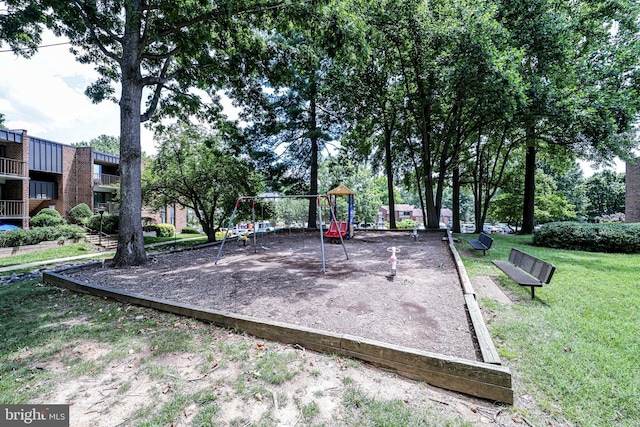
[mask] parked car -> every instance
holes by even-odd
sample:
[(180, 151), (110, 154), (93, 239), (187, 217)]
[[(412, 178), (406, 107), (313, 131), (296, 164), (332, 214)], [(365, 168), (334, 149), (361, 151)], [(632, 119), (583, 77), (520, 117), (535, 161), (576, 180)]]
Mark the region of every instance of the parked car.
[(0, 224), (0, 232), (13, 231), (17, 230), (21, 230), (21, 228), (14, 225), (8, 224)]
[(473, 224), (463, 224), (461, 228), (461, 233), (474, 233), (475, 231), (475, 225)]

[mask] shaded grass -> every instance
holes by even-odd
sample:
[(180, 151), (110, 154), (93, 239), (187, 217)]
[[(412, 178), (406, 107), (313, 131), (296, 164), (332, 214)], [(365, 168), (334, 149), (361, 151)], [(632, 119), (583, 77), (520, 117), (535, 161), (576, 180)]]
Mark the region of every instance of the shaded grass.
[[(497, 313), (490, 327), (500, 353), (523, 379), (522, 390), (516, 390), (516, 394), (531, 393), (542, 408), (558, 420), (586, 426), (635, 425), (640, 417), (640, 374), (640, 278), (637, 273), (640, 255), (612, 254), (561, 250), (530, 246), (531, 236), (494, 235), (494, 244), (485, 257), (469, 251), (467, 241), (476, 235), (459, 235), (458, 248), (469, 275), (489, 275), (494, 277), (518, 299), (510, 308), (498, 305), (491, 308)], [(536, 290), (536, 300), (530, 300), (528, 287), (521, 287), (509, 279), (490, 263), (492, 259), (506, 259), (513, 246), (555, 265), (557, 269), (551, 283)]]

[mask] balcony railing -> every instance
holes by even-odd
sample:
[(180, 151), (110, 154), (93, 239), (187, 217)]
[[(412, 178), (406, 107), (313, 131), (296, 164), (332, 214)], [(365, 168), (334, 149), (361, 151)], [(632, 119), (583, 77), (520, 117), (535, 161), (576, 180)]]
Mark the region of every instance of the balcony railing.
[(22, 218), (27, 216), (26, 211), (26, 203), (22, 201), (0, 200), (0, 218)]
[(94, 174), (93, 181), (94, 179), (94, 185), (108, 186), (110, 185), (119, 184), (120, 182), (120, 176), (116, 175), (102, 174)]
[(0, 158), (0, 175), (10, 176), (27, 177), (28, 175), (27, 163), (25, 162), (12, 159), (4, 158)]

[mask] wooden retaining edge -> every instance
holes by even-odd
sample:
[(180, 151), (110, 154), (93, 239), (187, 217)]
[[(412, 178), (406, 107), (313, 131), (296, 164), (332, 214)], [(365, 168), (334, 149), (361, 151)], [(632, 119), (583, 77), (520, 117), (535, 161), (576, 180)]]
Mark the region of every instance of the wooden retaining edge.
[(458, 273), (463, 289), (464, 297), (473, 328), (479, 345), (482, 356), (484, 362), (494, 364), (500, 365), (501, 361), (487, 327), (476, 299), (476, 295), (461, 259), (455, 247), (451, 231), (447, 229), (449, 247), (454, 259)]
[(290, 344), (298, 344), (311, 350), (361, 359), (377, 366), (392, 370), (403, 376), (428, 383), (434, 386), (494, 401), (513, 404), (513, 394), (510, 370), (506, 367), (442, 355), (389, 344), (344, 334), (338, 334), (276, 322), (266, 321), (246, 316), (207, 309), (94, 285), (52, 272), (43, 272), (43, 283), (64, 288), (74, 291), (112, 298), (122, 302), (146, 307), (194, 318), (221, 326), (242, 331), (259, 338)]

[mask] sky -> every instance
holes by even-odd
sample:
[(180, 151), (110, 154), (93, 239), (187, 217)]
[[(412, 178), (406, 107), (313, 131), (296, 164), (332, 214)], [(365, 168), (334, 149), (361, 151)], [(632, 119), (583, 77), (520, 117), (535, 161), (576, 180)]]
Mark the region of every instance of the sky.
[[(84, 93), (85, 88), (97, 78), (97, 73), (93, 70), (93, 66), (78, 63), (69, 51), (69, 45), (44, 46), (65, 42), (46, 32), (43, 38), (43, 44), (38, 53), (29, 59), (17, 57), (4, 45), (0, 46), (0, 113), (5, 114), (5, 127), (12, 130), (25, 129), (29, 135), (56, 142), (68, 144), (91, 140), (101, 135), (119, 136), (119, 105), (110, 101), (106, 101), (94, 105)], [(155, 154), (152, 132), (141, 126), (141, 149), (148, 154)], [(590, 176), (594, 171), (586, 162), (580, 162), (586, 176)], [(624, 163), (618, 161), (615, 166), (616, 172), (624, 172)], [(226, 112), (232, 118), (238, 114), (228, 108)]]

